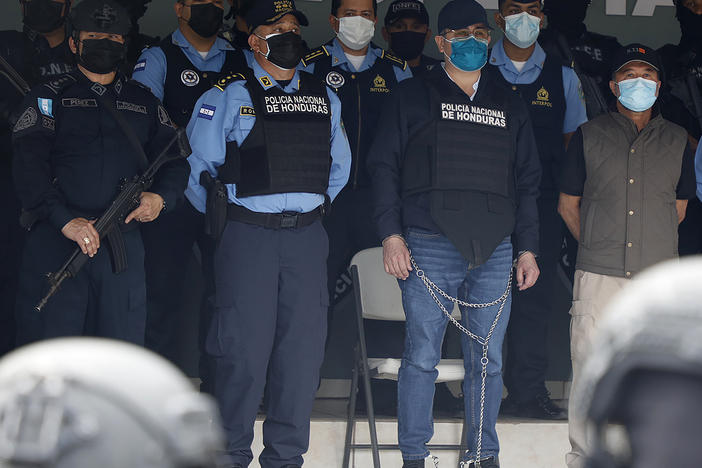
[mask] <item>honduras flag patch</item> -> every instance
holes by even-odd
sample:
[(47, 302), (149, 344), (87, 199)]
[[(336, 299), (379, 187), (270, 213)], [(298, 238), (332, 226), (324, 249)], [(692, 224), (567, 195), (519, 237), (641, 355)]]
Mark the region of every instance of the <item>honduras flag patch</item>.
[(146, 67), (146, 59), (139, 61), (135, 64), (133, 71), (134, 72), (143, 71)]
[(40, 98), (38, 98), (38, 105), (39, 109), (42, 114), (51, 118), (53, 118), (52, 110), (53, 106), (53, 104), (52, 99)]
[(203, 119), (212, 120), (215, 114), (216, 108), (215, 106), (211, 106), (206, 104), (203, 104), (200, 110), (199, 109), (198, 117)]

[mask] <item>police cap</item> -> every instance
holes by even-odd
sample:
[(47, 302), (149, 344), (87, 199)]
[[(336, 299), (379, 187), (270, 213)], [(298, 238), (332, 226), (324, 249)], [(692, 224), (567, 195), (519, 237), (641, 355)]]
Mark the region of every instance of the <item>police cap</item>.
[(250, 8), (246, 14), (245, 20), (251, 31), (255, 30), (259, 26), (272, 24), (278, 21), (287, 14), (291, 14), (297, 18), (301, 26), (308, 26), (309, 22), (307, 18), (301, 11), (297, 10), (295, 5), (294, 0), (257, 0)]
[(482, 23), (489, 26), (485, 9), (476, 0), (451, 0), (440, 10), (438, 18), (438, 31), (440, 34), (447, 30), (456, 30), (463, 29), (472, 25)]
[(83, 31), (104, 33), (111, 34), (117, 34), (125, 36), (129, 33), (132, 25), (131, 20), (126, 10), (114, 0), (83, 0), (72, 9), (70, 15), (70, 24), (73, 31)]
[(396, 0), (391, 3), (387, 11), (384, 21), (385, 26), (388, 26), (398, 20), (404, 18), (416, 18), (423, 24), (429, 24), (429, 16), (426, 8), (423, 2), (418, 0)]
[(662, 70), (661, 60), (659, 54), (653, 49), (640, 43), (635, 43), (620, 48), (616, 53), (612, 62), (612, 73), (619, 71), (622, 67), (631, 62), (643, 62), (653, 67), (658, 71)]

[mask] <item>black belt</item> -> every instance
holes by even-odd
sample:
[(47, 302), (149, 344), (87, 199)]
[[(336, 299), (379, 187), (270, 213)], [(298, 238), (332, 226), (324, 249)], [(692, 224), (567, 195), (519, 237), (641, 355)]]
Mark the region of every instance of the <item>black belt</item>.
[(227, 209), (227, 217), (230, 220), (256, 225), (271, 229), (288, 229), (305, 227), (312, 224), (323, 217), (324, 209), (322, 205), (309, 212), (303, 213), (294, 212), (272, 213), (265, 213), (255, 212), (238, 205), (230, 203)]

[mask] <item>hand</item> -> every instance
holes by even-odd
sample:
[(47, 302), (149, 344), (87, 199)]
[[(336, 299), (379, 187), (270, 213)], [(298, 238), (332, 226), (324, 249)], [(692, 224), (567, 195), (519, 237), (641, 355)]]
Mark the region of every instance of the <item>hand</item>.
[(399, 279), (405, 280), (409, 277), (409, 273), (412, 269), (409, 251), (404, 240), (400, 237), (393, 236), (386, 238), (383, 242), (383, 260), (386, 273), (394, 276)]
[(517, 262), (517, 271), (516, 273), (517, 285), (520, 291), (526, 290), (534, 285), (539, 277), (540, 273), (534, 254), (530, 252), (526, 252), (520, 256)]
[(164, 200), (160, 195), (150, 192), (142, 192), (140, 200), (140, 205), (133, 211), (129, 214), (125, 220), (125, 223), (129, 223), (133, 219), (139, 222), (150, 222), (159, 217), (164, 205)]
[(81, 249), (83, 253), (92, 257), (96, 254), (100, 246), (100, 240), (99, 235), (93, 226), (94, 220), (90, 221), (84, 218), (74, 218), (61, 228), (62, 234), (67, 238), (76, 242)]

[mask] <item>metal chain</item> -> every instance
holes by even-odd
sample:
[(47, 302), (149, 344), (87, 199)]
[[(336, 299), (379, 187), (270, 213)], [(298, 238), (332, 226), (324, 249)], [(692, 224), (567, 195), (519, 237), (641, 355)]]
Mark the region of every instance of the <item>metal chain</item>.
[[(504, 293), (497, 299), (491, 302), (474, 304), (466, 302), (451, 296), (439, 287), (427, 277), (424, 271), (420, 269), (410, 251), (410, 260), (413, 267), (418, 278), (423, 282), (429, 293), (440, 309), (449, 320), (455, 326), (463, 333), (475, 341), (482, 346), (481, 369), (480, 419), (475, 461), (475, 468), (480, 468), (484, 419), (484, 411), (488, 358), (489, 342), (492, 336), (505, 307), (506, 300), (510, 293), (513, 276), (513, 270), (511, 269), (506, 289)], [(500, 304), (497, 314), (490, 328), (488, 333), (484, 338), (471, 332), (452, 316), (438, 297), (437, 293), (457, 305), (475, 309), (491, 307)], [(466, 462), (461, 461), (461, 467), (466, 466)]]

